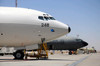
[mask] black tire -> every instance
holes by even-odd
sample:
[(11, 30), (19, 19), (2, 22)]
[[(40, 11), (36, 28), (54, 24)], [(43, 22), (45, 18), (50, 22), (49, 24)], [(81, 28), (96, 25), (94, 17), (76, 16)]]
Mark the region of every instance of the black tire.
[(69, 51), (69, 55), (72, 55), (72, 53), (73, 52)]
[(22, 51), (17, 51), (13, 54), (15, 59), (23, 59), (24, 57), (24, 52)]

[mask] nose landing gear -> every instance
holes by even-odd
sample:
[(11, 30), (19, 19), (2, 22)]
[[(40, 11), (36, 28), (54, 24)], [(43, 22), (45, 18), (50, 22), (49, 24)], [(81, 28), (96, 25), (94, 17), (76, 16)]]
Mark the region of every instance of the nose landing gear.
[(38, 49), (37, 50), (38, 53), (36, 55), (35, 53), (32, 55), (25, 54), (27, 55), (25, 55), (25, 59), (27, 59), (27, 57), (36, 57), (38, 59), (48, 59), (48, 52), (47, 43), (43, 41), (45, 41), (45, 38), (41, 38), (42, 44), (40, 44)]
[(48, 52), (47, 43), (44, 43), (40, 45), (40, 49), (36, 50), (38, 51), (37, 59), (48, 59)]

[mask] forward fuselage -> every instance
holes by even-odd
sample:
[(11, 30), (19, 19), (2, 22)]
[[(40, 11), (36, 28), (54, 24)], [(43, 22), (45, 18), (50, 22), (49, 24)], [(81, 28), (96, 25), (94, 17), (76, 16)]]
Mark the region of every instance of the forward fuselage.
[[(68, 33), (69, 31), (68, 32), (69, 27), (66, 25), (56, 20), (51, 19), (45, 20), (47, 19), (43, 18), (44, 20), (39, 19), (38, 17), (41, 16), (45, 17), (46, 14), (46, 13), (34, 10), (29, 9), (19, 8), (4, 7), (0, 7), (0, 46), (25, 46), (33, 44), (41, 43), (41, 38), (45, 38), (47, 42), (48, 41), (49, 41), (59, 37)], [(46, 17), (51, 17), (53, 16), (48, 16), (48, 14)]]

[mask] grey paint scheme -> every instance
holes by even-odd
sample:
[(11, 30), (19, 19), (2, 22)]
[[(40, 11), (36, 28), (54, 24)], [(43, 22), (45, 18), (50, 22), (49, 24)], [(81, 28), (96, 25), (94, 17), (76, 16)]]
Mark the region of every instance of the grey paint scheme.
[(63, 36), (63, 37), (57, 39), (47, 43), (49, 51), (50, 50), (76, 50), (82, 47), (84, 47), (88, 45), (88, 43), (84, 41), (83, 40), (78, 38), (70, 37)]

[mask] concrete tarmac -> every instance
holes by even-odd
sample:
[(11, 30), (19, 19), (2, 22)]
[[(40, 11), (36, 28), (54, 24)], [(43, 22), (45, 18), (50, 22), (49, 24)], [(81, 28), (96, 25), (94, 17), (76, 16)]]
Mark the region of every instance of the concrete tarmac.
[(49, 59), (47, 60), (37, 60), (34, 58), (28, 58), (28, 60), (15, 60), (14, 61), (13, 56), (8, 56), (10, 55), (4, 56), (0, 56), (0, 66), (100, 66), (100, 62), (99, 64), (100, 58), (100, 54), (98, 53), (94, 54), (85, 54), (73, 55), (63, 54), (59, 54), (49, 55)]
[(95, 53), (97, 54), (93, 54), (89, 56), (89, 57), (78, 64), (77, 66), (100, 66), (100, 53)]

